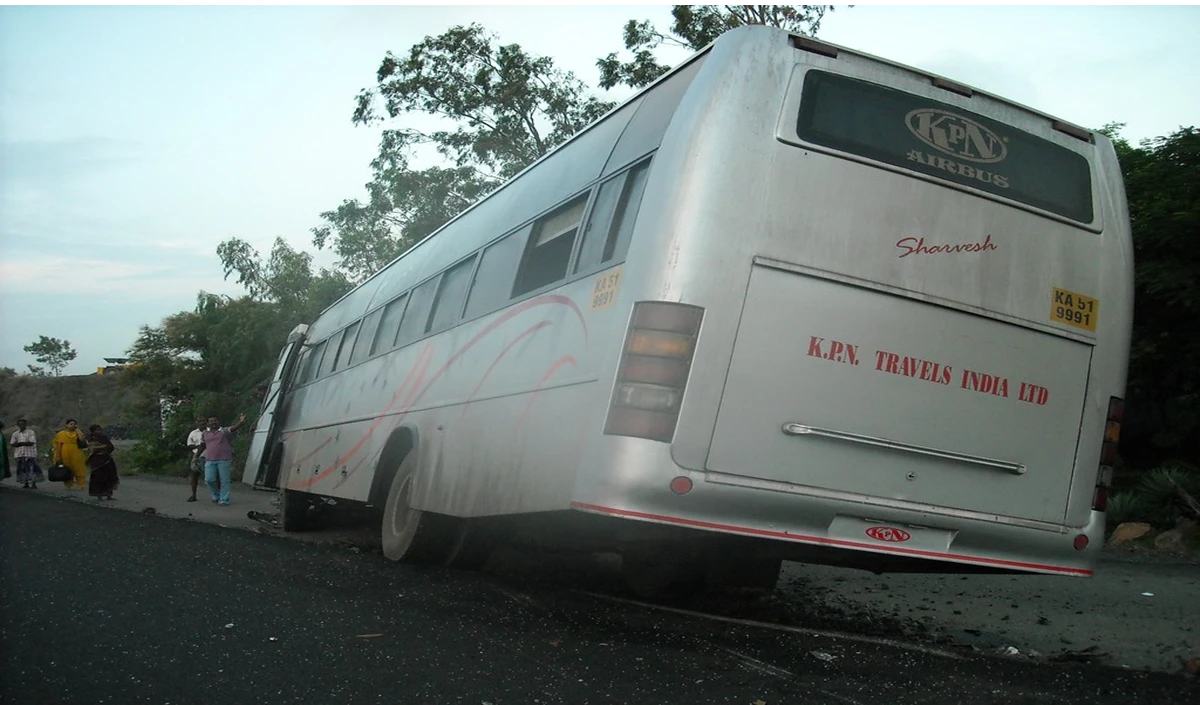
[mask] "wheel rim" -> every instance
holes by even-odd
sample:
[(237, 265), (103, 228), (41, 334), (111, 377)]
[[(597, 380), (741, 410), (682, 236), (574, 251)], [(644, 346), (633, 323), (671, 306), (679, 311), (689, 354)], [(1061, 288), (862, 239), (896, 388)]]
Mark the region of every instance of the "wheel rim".
[(420, 522), (421, 511), (410, 508), (410, 498), (412, 482), (411, 473), (395, 478), (392, 490), (389, 494), (383, 523), (384, 533), (382, 542), (385, 555), (390, 560), (399, 561), (405, 557), (411, 546)]

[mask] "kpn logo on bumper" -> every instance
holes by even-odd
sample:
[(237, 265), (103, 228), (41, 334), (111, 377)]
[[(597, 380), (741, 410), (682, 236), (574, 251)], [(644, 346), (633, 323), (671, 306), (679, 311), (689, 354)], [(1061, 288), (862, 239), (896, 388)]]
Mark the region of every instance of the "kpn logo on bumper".
[(910, 132), (927, 145), (945, 154), (950, 155), (953, 159), (915, 149), (907, 152), (907, 159), (960, 176), (970, 178), (1002, 188), (1009, 188), (1010, 184), (1007, 176), (995, 173), (981, 166), (960, 163), (966, 160), (975, 164), (993, 164), (1003, 161), (1008, 153), (1006, 140), (987, 127), (969, 118), (953, 113), (933, 108), (922, 108), (908, 112), (905, 121)]

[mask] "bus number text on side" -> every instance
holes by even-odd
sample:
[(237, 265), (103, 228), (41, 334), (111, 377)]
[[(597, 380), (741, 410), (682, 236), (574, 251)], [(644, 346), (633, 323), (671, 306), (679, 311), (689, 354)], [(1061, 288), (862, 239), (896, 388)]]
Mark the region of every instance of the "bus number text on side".
[(607, 308), (614, 303), (619, 289), (621, 269), (596, 277), (591, 297), (590, 310), (595, 311)]

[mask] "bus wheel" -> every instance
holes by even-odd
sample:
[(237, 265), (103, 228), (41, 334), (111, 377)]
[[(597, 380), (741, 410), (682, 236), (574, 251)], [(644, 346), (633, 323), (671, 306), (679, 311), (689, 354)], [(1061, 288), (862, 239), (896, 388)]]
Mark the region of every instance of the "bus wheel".
[(781, 572), (782, 560), (776, 558), (748, 557), (735, 556), (710, 560), (707, 569), (706, 585), (713, 590), (730, 590), (757, 593), (769, 593), (775, 590)]
[(677, 599), (691, 597), (703, 587), (705, 574), (703, 564), (695, 561), (676, 559), (663, 554), (627, 554), (622, 556), (621, 573), (626, 586), (636, 595), (644, 599), (672, 598)]
[(312, 510), (312, 503), (307, 493), (299, 492), (282, 488), (280, 498), (280, 524), (284, 531), (291, 532), (303, 531), (310, 527), (310, 514)]
[(392, 481), (383, 513), (381, 536), (382, 549), (388, 560), (412, 563), (441, 563), (447, 552), (445, 531), (437, 515), (420, 511), (411, 507), (411, 491), (415, 478), (416, 450), (407, 455)]

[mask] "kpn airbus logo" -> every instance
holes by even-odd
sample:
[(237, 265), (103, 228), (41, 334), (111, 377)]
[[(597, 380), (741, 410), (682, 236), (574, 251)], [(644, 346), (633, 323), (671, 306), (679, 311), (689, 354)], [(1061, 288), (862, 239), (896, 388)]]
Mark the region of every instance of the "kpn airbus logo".
[(976, 121), (952, 113), (930, 108), (910, 111), (906, 118), (908, 129), (916, 136), (930, 146), (958, 158), (980, 163), (993, 163), (1001, 161), (1007, 156), (1007, 147), (1003, 139), (994, 132)]
[(954, 158), (950, 159), (918, 150), (910, 150), (906, 159), (1003, 188), (1009, 188), (1009, 177), (960, 162), (965, 161), (980, 164), (993, 164), (1003, 161), (1008, 155), (1007, 139), (975, 120), (936, 108), (920, 108), (909, 112), (904, 119), (908, 130), (925, 144)]

